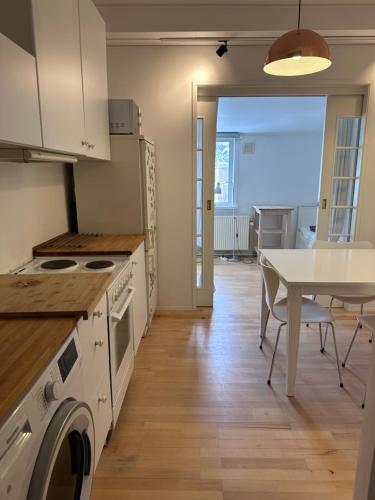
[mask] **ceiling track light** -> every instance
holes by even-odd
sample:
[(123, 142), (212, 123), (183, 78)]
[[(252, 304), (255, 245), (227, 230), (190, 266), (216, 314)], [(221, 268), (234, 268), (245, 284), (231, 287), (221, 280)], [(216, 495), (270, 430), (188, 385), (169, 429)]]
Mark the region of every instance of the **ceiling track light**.
[(296, 30), (289, 31), (276, 40), (270, 48), (263, 68), (266, 73), (277, 76), (297, 76), (306, 75), (319, 72), (328, 68), (332, 65), (330, 50), (324, 38), (314, 31), (306, 29), (300, 29), (301, 13), (301, 0), (299, 0), (298, 15), (298, 26)]
[(216, 54), (220, 57), (221, 57), (227, 52), (228, 52), (227, 40), (219, 40), (219, 44), (220, 42), (221, 44), (216, 51)]

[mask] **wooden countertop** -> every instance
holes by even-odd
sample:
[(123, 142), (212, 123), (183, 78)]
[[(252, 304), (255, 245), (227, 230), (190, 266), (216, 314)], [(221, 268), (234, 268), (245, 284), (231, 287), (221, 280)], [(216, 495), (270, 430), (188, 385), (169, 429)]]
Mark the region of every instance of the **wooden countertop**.
[(33, 248), (33, 252), (34, 256), (69, 256), (92, 255), (130, 255), (136, 251), (139, 246), (144, 240), (145, 236), (141, 234), (88, 234), (66, 233), (56, 237)]
[(77, 323), (78, 318), (67, 318), (29, 319), (18, 319), (0, 320), (0, 423), (19, 401), (56, 354)]
[(58, 274), (0, 275), (0, 318), (71, 316), (87, 318), (91, 315), (99, 301), (105, 292), (111, 280), (111, 273), (62, 273)]

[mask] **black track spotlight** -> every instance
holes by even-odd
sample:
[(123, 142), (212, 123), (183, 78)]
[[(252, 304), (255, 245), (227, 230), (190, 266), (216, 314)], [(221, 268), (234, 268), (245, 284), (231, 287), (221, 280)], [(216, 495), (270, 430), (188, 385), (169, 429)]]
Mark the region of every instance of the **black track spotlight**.
[(220, 57), (221, 57), (227, 52), (228, 52), (227, 40), (219, 40), (220, 45), (216, 51), (216, 54)]

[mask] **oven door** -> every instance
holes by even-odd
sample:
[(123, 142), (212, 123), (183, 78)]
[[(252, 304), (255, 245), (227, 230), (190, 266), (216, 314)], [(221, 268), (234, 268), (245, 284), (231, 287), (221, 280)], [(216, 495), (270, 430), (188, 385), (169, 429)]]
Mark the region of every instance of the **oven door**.
[(109, 333), (110, 355), (111, 373), (112, 395), (112, 403), (114, 414), (114, 423), (115, 425), (124, 398), (126, 389), (133, 366), (134, 358), (133, 310), (132, 307), (132, 302), (135, 292), (135, 287), (128, 287), (123, 301), (119, 301), (120, 305), (116, 310), (116, 308), (109, 313)]

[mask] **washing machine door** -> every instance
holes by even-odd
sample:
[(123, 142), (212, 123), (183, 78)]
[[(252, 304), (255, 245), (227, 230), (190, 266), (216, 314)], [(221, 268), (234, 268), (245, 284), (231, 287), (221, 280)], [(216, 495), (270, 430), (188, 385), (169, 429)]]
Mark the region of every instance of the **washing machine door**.
[(55, 413), (48, 427), (37, 458), (30, 485), (27, 500), (86, 500), (90, 498), (94, 469), (94, 452), (95, 448), (94, 437), (94, 425), (91, 410), (85, 403), (71, 400), (66, 400)]

